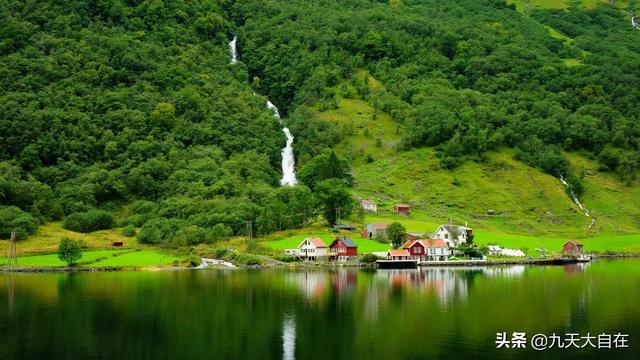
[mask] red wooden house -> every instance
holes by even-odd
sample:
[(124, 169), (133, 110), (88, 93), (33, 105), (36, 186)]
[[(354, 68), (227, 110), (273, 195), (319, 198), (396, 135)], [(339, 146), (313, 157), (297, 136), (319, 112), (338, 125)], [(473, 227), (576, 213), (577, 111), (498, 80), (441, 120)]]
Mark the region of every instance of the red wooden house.
[(578, 256), (583, 255), (583, 244), (575, 240), (569, 240), (563, 244), (563, 254), (568, 255), (574, 256)]
[(348, 260), (348, 258), (353, 256), (357, 256), (357, 246), (352, 239), (345, 237), (338, 237), (329, 245), (331, 253), (337, 254), (339, 260)]
[(403, 244), (402, 249), (406, 250), (410, 253), (410, 258), (414, 260), (424, 260), (425, 253), (426, 253), (424, 244), (419, 240), (409, 240)]

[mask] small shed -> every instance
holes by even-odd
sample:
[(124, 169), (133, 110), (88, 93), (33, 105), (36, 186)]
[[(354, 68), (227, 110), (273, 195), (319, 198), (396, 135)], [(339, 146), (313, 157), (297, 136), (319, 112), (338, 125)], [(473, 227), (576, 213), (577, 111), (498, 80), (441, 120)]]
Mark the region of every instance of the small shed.
[(563, 255), (579, 256), (584, 254), (583, 246), (584, 245), (579, 242), (575, 240), (569, 240), (563, 244)]
[(394, 212), (400, 214), (409, 214), (411, 210), (410, 205), (406, 204), (398, 204), (394, 205)]

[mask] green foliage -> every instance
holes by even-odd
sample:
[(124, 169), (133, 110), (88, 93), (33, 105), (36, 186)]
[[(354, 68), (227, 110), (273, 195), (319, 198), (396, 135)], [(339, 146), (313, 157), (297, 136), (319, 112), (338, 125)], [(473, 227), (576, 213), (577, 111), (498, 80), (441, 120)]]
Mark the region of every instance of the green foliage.
[[(179, 243), (208, 242), (246, 231), (246, 221), (254, 221), (269, 204), (256, 193), (256, 189), (272, 189), (278, 186), (280, 150), (285, 140), (280, 124), (264, 106), (263, 98), (254, 95), (242, 76), (243, 64), (229, 65), (228, 36), (233, 25), (217, 2), (115, 1), (106, 6), (73, 0), (64, 3), (46, 0), (32, 6), (21, 1), (9, 0), (0, 5), (0, 19), (11, 19), (0, 35), (0, 73), (5, 80), (0, 87), (0, 204), (16, 206), (39, 220), (56, 220), (70, 214), (65, 222), (71, 230), (88, 231), (107, 226), (94, 224), (85, 214), (98, 207), (112, 212), (123, 208), (123, 219), (120, 225), (140, 227), (158, 217), (174, 217), (183, 221), (182, 226), (196, 226), (172, 239)], [(322, 76), (335, 83), (335, 70), (328, 69)]]
[(111, 229), (114, 225), (114, 220), (111, 213), (101, 210), (93, 209), (86, 212), (72, 213), (64, 219), (63, 226), (65, 229), (83, 233), (87, 233), (99, 230)]
[(471, 258), (481, 258), (483, 255), (479, 248), (475, 245), (471, 245), (464, 243), (460, 244), (459, 244), (456, 250), (460, 252), (465, 256)]
[(0, 206), (0, 239), (9, 239), (12, 232), (16, 232), (16, 240), (22, 240), (29, 234), (34, 233), (38, 225), (38, 221), (30, 214), (21, 210), (17, 207), (13, 206)]
[(147, 244), (160, 245), (166, 243), (171, 240), (174, 239), (182, 225), (182, 222), (178, 220), (160, 219), (152, 219), (144, 224), (140, 230), (138, 237), (138, 241), (142, 244)]
[(323, 209), (324, 216), (331, 226), (337, 223), (338, 219), (348, 218), (352, 211), (355, 201), (349, 191), (346, 184), (341, 180), (333, 178), (331, 179), (324, 180), (316, 184), (316, 195)]
[(70, 238), (65, 238), (60, 241), (58, 252), (58, 256), (60, 260), (65, 262), (69, 266), (73, 266), (82, 256), (82, 242), (69, 239)]
[[(281, 105), (283, 112), (297, 114), (314, 99), (321, 112), (323, 96), (338, 88), (345, 99), (358, 96), (391, 115), (402, 130), (402, 144), (405, 148), (428, 146), (437, 147), (442, 168), (453, 169), (468, 159), (483, 160), (486, 152), (501, 147), (532, 148), (525, 143), (535, 143), (540, 145), (527, 161), (553, 175), (569, 173), (563, 151), (579, 151), (603, 158), (607, 169), (627, 178), (635, 176), (640, 167), (637, 154), (640, 149), (640, 107), (640, 91), (635, 85), (640, 79), (640, 49), (625, 13), (609, 6), (574, 6), (567, 12), (562, 5), (552, 9), (532, 8), (525, 18), (514, 11), (515, 5), (499, 1), (474, 0), (461, 2), (438, 0), (423, 2), (351, 2), (347, 5), (337, 0), (314, 2), (299, 0), (285, 1), (239, 0), (234, 5), (237, 23), (241, 23), (242, 43), (248, 54), (242, 58), (250, 72), (260, 77), (260, 90)], [(310, 146), (318, 139), (315, 131), (304, 131), (302, 121), (294, 133), (302, 156), (315, 156), (319, 147)], [(358, 69), (363, 69), (385, 85), (383, 90), (371, 85), (368, 77), (358, 77)], [(339, 74), (338, 85), (332, 74)], [(310, 120), (313, 129), (321, 128)]]
[(122, 232), (121, 232), (123, 236), (129, 237), (133, 237), (136, 235), (136, 231), (133, 225), (128, 225), (127, 226), (123, 228)]
[(404, 243), (406, 239), (406, 229), (400, 222), (394, 222), (388, 225), (387, 232), (387, 237), (390, 243), (396, 248), (400, 247)]
[(300, 170), (298, 176), (301, 182), (308, 186), (312, 189), (316, 188), (317, 183), (321, 182), (328, 179), (338, 179), (343, 180), (346, 184), (351, 185), (353, 182), (353, 177), (347, 161), (338, 157), (333, 150), (327, 150), (308, 161)]
[(359, 259), (360, 262), (366, 264), (372, 264), (379, 260), (380, 258), (374, 254), (370, 253), (368, 253), (360, 256)]

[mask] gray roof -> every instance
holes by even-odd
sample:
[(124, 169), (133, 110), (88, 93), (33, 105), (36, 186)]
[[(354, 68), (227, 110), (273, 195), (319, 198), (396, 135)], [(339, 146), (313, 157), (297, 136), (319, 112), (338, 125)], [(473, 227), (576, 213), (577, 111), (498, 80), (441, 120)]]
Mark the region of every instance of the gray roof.
[(442, 225), (452, 236), (452, 237), (457, 239), (460, 235), (470, 229), (464, 226), (456, 225)]
[(344, 244), (348, 247), (356, 247), (357, 249), (357, 246), (354, 241), (350, 238), (346, 237), (339, 237), (341, 238), (336, 238), (336, 240), (342, 240)]

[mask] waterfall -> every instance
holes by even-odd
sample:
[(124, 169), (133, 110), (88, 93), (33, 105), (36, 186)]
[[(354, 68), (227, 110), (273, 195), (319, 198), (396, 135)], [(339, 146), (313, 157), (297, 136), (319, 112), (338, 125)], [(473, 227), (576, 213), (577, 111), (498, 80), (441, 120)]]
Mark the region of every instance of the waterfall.
[(560, 180), (564, 186), (568, 188), (569, 189), (569, 193), (575, 204), (584, 212), (585, 216), (590, 216), (588, 209), (584, 207), (575, 195), (571, 189), (568, 183), (564, 179), (562, 175), (560, 175)]
[(232, 40), (229, 42), (229, 46), (231, 54), (231, 64), (233, 64), (237, 62), (238, 55), (237, 50), (236, 44), (237, 42), (237, 36), (234, 36)]
[(640, 24), (636, 21), (636, 17), (634, 14), (631, 18), (632, 26), (636, 29), (640, 30)]
[[(287, 127), (283, 127), (283, 131), (286, 137), (286, 144), (281, 153), (282, 155), (282, 164), (281, 162), (283, 176), (280, 181), (281, 185), (287, 185), (292, 186), (296, 185), (297, 181), (295, 173), (295, 159), (293, 151), (293, 144), (294, 138), (290, 131)], [(273, 113), (274, 117), (278, 118), (281, 122), (279, 111), (275, 105), (271, 102), (267, 101), (266, 105)]]
[[(293, 145), (294, 137), (287, 127), (283, 127), (283, 131), (286, 137), (286, 143), (281, 153), (282, 157), (281, 165), (283, 174), (280, 181), (281, 185), (295, 186), (297, 183), (295, 172), (295, 159), (293, 149)], [(229, 47), (231, 54), (231, 64), (236, 63), (238, 58), (237, 45), (236, 47), (237, 39), (235, 35), (229, 43)], [(267, 100), (266, 107), (272, 111), (274, 116), (282, 123), (279, 111), (275, 105), (271, 101)]]

